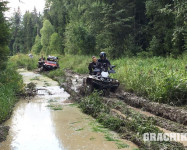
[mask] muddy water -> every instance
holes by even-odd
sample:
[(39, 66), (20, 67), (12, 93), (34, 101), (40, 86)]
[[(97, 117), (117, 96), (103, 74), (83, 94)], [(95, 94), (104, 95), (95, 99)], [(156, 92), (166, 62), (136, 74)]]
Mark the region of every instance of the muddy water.
[[(19, 101), (16, 105), (12, 117), (4, 124), (10, 126), (9, 134), (6, 141), (0, 144), (0, 150), (114, 150), (119, 148), (128, 150), (132, 150), (138, 147), (131, 142), (124, 140), (120, 139), (116, 133), (110, 131), (100, 132), (95, 132), (92, 127), (97, 124), (93, 118), (82, 113), (77, 107), (73, 105), (69, 105), (66, 101), (70, 95), (64, 91), (64, 89), (59, 88), (58, 83), (46, 77), (30, 72), (23, 70), (19, 70), (20, 74), (22, 74), (25, 83), (33, 82), (37, 84), (38, 94), (34, 99), (23, 99)], [(116, 141), (107, 141), (106, 136), (112, 137)], [(124, 146), (126, 148), (121, 148)]]

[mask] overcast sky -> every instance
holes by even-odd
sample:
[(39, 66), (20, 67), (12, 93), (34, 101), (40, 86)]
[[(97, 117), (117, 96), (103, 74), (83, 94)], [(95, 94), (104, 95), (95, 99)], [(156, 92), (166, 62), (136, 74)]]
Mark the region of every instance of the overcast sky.
[(45, 0), (6, 0), (9, 2), (8, 6), (10, 9), (7, 13), (6, 11), (6, 16), (8, 17), (12, 16), (12, 15), (14, 11), (15, 8), (17, 10), (18, 7), (20, 7), (22, 15), (24, 14), (26, 10), (32, 11), (34, 8), (35, 6), (37, 10), (37, 12), (41, 12), (42, 14), (45, 4)]

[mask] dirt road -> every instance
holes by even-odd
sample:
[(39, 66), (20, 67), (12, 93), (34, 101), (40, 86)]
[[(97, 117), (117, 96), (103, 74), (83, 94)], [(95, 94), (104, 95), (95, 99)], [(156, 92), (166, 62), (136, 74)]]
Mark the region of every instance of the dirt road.
[(95, 120), (91, 117), (87, 115), (82, 113), (79, 108), (75, 105), (70, 103), (68, 99), (70, 95), (61, 88), (59, 86), (57, 82), (42, 75), (27, 71), (23, 69), (18, 70), (23, 77), (23, 79), (25, 84), (32, 82), (36, 84), (37, 92), (37, 96), (24, 99), (20, 100), (16, 105), (14, 109), (12, 117), (3, 124), (10, 127), (9, 134), (6, 141), (0, 143), (0, 150), (113, 150), (118, 149), (133, 150), (138, 149), (136, 145), (129, 141), (119, 138), (118, 134), (110, 131), (97, 124)]

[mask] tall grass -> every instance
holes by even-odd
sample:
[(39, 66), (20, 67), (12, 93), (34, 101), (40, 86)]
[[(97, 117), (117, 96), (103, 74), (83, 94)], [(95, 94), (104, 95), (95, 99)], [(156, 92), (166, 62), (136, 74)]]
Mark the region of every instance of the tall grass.
[[(146, 97), (153, 101), (163, 103), (167, 103), (173, 105), (181, 105), (187, 103), (187, 72), (186, 68), (187, 62), (187, 55), (183, 55), (183, 57), (176, 59), (168, 57), (168, 58), (157, 57), (151, 58), (140, 58), (136, 57), (132, 58), (126, 58), (115, 60), (111, 60), (111, 64), (116, 65), (116, 74), (111, 76), (119, 80), (121, 84), (126, 90), (134, 92), (138, 94)], [(57, 76), (61, 76), (63, 72), (63, 69), (68, 68), (78, 73), (84, 74), (88, 73), (88, 65), (91, 60), (91, 56), (75, 55), (55, 55), (59, 57), (59, 61), (60, 69), (50, 72), (49, 76), (53, 77)], [(11, 58), (10, 61), (11, 64), (16, 67), (24, 67), (32, 70), (33, 69), (37, 68), (37, 63), (39, 56), (34, 56), (34, 59), (30, 59), (28, 56), (19, 54)]]
[(32, 58), (31, 58), (27, 55), (22, 54), (18, 54), (14, 56), (9, 58), (8, 65), (7, 67), (10, 68), (18, 68), (16, 69), (21, 68), (25, 68), (29, 70), (32, 70), (37, 68), (37, 67), (39, 56), (35, 56)]
[(126, 90), (133, 91), (141, 95), (143, 95), (154, 101), (163, 103), (176, 104), (186, 104), (187, 102), (187, 69), (186, 71), (185, 67), (187, 64), (187, 57), (179, 58), (181, 59), (165, 58), (155, 57), (153, 58), (148, 58), (144, 59), (140, 58), (126, 58), (118, 60), (113, 61), (113, 62), (117, 67), (117, 73), (113, 76), (116, 78), (120, 80)]
[(23, 91), (24, 87), (23, 83), (22, 78), (16, 71), (15, 68), (10, 68), (9, 66), (9, 68), (5, 70), (0, 72), (0, 123), (1, 123), (7, 119), (10, 115), (14, 106), (17, 101), (16, 95), (19, 94), (21, 94)]

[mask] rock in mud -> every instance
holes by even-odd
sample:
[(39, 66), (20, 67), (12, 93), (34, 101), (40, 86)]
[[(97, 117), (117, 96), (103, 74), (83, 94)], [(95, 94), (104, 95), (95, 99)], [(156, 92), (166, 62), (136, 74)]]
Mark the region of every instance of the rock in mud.
[(8, 126), (0, 126), (0, 142), (5, 141), (8, 134), (9, 128)]

